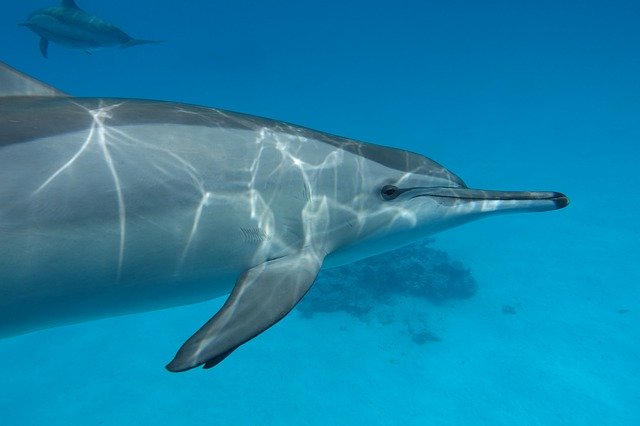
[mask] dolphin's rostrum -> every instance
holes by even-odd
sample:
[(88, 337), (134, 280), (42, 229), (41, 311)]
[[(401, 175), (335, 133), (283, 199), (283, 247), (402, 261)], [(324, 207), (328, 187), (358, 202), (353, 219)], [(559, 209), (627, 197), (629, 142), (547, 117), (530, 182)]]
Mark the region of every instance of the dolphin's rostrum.
[(71, 48), (79, 49), (89, 52), (93, 50), (109, 47), (119, 46), (123, 49), (140, 44), (157, 43), (157, 41), (134, 39), (115, 26), (92, 14), (86, 12), (78, 7), (74, 0), (62, 0), (61, 6), (49, 7), (37, 10), (30, 14), (26, 22), (19, 24), (30, 29), (40, 36), (40, 50), (44, 58), (48, 57), (48, 46), (50, 41)]
[(272, 120), (220, 110), (175, 103), (126, 99), (74, 98), (0, 64), (0, 335), (7, 336), (76, 321), (192, 303), (231, 293), (221, 310), (185, 343), (167, 367), (171, 372), (215, 365), (241, 345), (283, 318), (307, 292), (321, 268), (339, 265), (398, 247), (452, 226), (495, 213), (554, 210), (568, 205), (568, 197), (556, 192), (485, 191), (468, 188), (460, 178), (428, 158), (406, 151), (364, 143)]

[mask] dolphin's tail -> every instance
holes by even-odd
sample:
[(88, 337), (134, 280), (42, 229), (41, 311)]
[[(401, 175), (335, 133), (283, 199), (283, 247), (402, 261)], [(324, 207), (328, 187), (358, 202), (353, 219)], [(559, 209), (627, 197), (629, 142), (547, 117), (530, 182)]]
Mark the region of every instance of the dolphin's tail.
[(165, 42), (162, 40), (149, 40), (133, 39), (133, 38), (119, 46), (123, 49), (124, 49), (138, 45), (143, 44), (152, 44)]

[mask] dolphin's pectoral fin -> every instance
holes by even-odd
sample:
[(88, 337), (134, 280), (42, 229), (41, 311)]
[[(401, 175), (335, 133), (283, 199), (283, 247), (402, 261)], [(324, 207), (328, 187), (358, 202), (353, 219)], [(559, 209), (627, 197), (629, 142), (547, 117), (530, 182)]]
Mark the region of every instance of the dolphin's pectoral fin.
[(309, 246), (295, 254), (265, 262), (245, 272), (238, 280), (231, 294), (219, 312), (191, 337), (182, 346), (173, 360), (167, 365), (167, 369), (174, 372), (187, 370), (203, 364), (209, 369), (221, 361), (239, 346), (256, 336), (277, 322), (290, 312), (311, 286), (322, 265), (323, 257)]
[(47, 58), (48, 56), (48, 47), (49, 43), (47, 39), (45, 37), (41, 37), (40, 40), (40, 45), (39, 43), (40, 50), (43, 56), (43, 57)]

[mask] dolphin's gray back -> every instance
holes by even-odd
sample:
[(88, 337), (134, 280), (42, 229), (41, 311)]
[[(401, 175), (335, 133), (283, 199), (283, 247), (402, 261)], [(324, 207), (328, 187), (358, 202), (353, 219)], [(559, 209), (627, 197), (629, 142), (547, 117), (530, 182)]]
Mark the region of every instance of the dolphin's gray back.
[[(258, 132), (262, 129), (268, 129), (273, 132), (286, 134), (316, 142), (325, 143), (399, 171), (423, 174), (453, 181), (465, 186), (461, 179), (439, 164), (429, 158), (408, 151), (362, 142), (270, 119), (223, 110), (169, 102), (125, 99), (85, 98), (50, 98), (25, 97), (6, 100), (0, 99), (0, 145), (19, 143), (57, 134), (67, 133), (90, 127), (93, 119), (89, 111), (118, 105), (111, 109), (107, 123), (122, 126), (151, 124), (156, 123), (238, 129)], [(38, 116), (38, 126), (32, 125), (32, 118)]]
[(108, 122), (117, 125), (128, 125), (158, 123), (241, 129), (256, 131), (265, 129), (331, 145), (397, 170), (441, 177), (464, 185), (461, 179), (436, 162), (424, 156), (407, 151), (358, 141), (275, 120), (223, 110), (169, 102), (128, 99), (70, 98), (63, 92), (24, 74), (0, 61), (0, 145), (14, 144), (37, 139), (41, 137), (67, 133), (90, 127), (94, 120), (90, 111), (102, 108), (110, 108)]

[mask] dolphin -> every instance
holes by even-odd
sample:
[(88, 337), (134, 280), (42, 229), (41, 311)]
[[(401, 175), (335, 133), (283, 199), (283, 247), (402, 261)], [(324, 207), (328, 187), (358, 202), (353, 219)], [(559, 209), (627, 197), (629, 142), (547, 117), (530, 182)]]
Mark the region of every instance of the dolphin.
[(198, 366), (213, 367), (241, 345), (282, 319), (308, 291), (321, 268), (344, 264), (398, 247), (468, 221), (498, 213), (547, 211), (566, 207), (569, 199), (561, 193), (542, 191), (488, 191), (469, 188), (458, 176), (426, 157), (407, 151), (366, 143), (268, 119), (228, 111), (178, 103), (131, 99), (75, 98), (2, 64), (0, 68), (0, 336), (9, 336), (58, 325), (104, 317), (182, 305), (230, 294), (222, 308), (184, 343), (166, 369), (180, 372)]
[(158, 41), (134, 39), (115, 26), (92, 14), (86, 12), (78, 7), (74, 0), (62, 0), (61, 6), (39, 9), (30, 14), (26, 22), (19, 24), (28, 28), (40, 36), (40, 51), (44, 57), (48, 58), (48, 46), (50, 41), (68, 47), (88, 51), (108, 47), (118, 46), (126, 48), (140, 44), (157, 43)]

